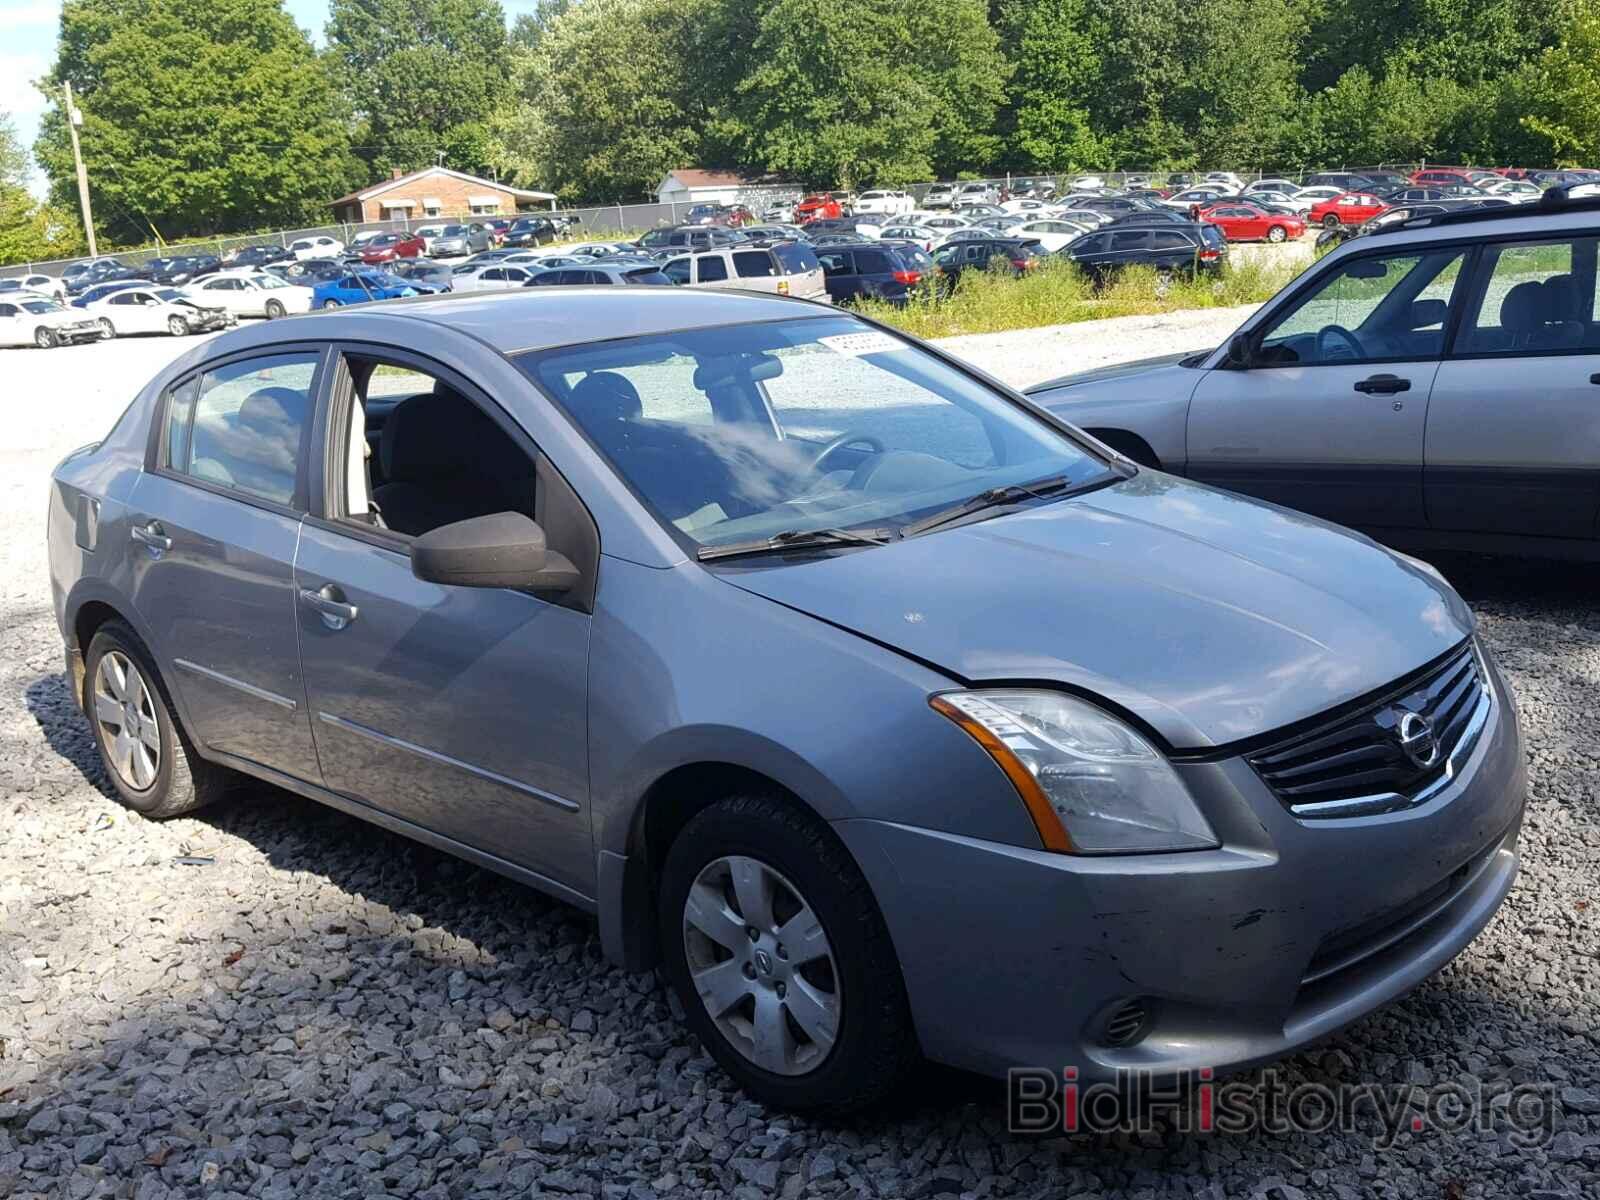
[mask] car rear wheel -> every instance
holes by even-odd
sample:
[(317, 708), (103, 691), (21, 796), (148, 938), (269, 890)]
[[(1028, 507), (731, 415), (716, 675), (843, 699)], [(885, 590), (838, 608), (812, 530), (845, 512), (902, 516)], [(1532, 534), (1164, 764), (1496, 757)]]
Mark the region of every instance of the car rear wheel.
[(1321, 220), (1324, 227), (1330, 229), (1337, 228), (1341, 222), (1336, 214), (1329, 213)]
[(1286, 240), (1287, 235), (1286, 231), (1282, 226), (1275, 226), (1270, 227), (1267, 237), (1269, 241), (1275, 243), (1280, 243)]
[(109, 341), (116, 337), (116, 330), (111, 320), (107, 317), (100, 317), (97, 322), (99, 329), (101, 340)]
[(864, 877), (828, 827), (785, 798), (758, 794), (723, 799), (696, 815), (678, 835), (666, 857), (657, 899), (664, 969), (696, 1034), (728, 1074), (760, 1102), (794, 1110), (853, 1111), (881, 1101), (898, 1087), (918, 1058), (901, 973), (881, 915)]
[(283, 305), (280, 301), (274, 299), (266, 301), (265, 310), (265, 314), (267, 319), (271, 320), (280, 318), (284, 316), (286, 311)]
[(36, 329), (34, 335), (34, 344), (41, 349), (48, 349), (53, 347), (58, 343), (52, 330), (47, 327), (41, 326)]
[(174, 315), (169, 318), (167, 323), (170, 334), (174, 336), (185, 336), (191, 331), (187, 321), (182, 316)]
[(81, 705), (88, 716), (109, 778), (123, 803), (151, 819), (163, 819), (189, 812), (220, 797), (235, 778), (232, 772), (201, 759), (176, 720), (169, 695), (147, 650), (134, 631), (118, 619), (101, 625), (87, 648)]
[(332, 298), (328, 298), (323, 302), (322, 307), (325, 309), (333, 309), (341, 306), (341, 302), (339, 300)]

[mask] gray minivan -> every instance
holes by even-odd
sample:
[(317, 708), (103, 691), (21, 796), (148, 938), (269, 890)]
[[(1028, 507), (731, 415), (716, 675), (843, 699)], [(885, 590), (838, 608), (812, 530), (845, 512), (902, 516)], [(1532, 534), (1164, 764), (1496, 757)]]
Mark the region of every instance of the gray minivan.
[(1331, 525), (1131, 464), (952, 357), (831, 307), (772, 296), (664, 288), (575, 287), (406, 299), (238, 329), (194, 347), (145, 386), (112, 430), (56, 467), (48, 498), (48, 555), (66, 666), (118, 796), (149, 818), (173, 817), (221, 795), (240, 775), (282, 786), (501, 872), (595, 914), (606, 954), (636, 971), (662, 965), (698, 1038), (750, 1095), (779, 1106), (843, 1111), (884, 1098), (921, 1056), (1002, 1076), (1013, 1066), (1075, 1067), (1087, 1081), (1135, 1067), (1170, 1076), (1273, 1059), (1407, 991), (1456, 955), (1492, 916), (1514, 879), (1526, 771), (1513, 703), (1462, 602), (1435, 571)]

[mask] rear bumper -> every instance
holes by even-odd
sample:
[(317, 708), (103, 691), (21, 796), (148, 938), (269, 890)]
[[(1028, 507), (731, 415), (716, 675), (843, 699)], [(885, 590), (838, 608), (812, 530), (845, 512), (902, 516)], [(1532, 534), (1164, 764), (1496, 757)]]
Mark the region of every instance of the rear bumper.
[[(1060, 855), (868, 820), (835, 825), (873, 886), (898, 951), (922, 1047), (935, 1060), (996, 1076), (1013, 1067), (1078, 1068), (1082, 1079), (1111, 1079), (1122, 1070), (1144, 1070), (1164, 1079), (1208, 1068), (1222, 1072), (1273, 1060), (1338, 1029), (1406, 992), (1450, 962), (1488, 922), (1514, 882), (1526, 777), (1514, 711), (1498, 680), (1492, 723), (1453, 785), (1416, 809), (1364, 819), (1302, 821), (1293, 817), (1240, 759), (1180, 768), (1224, 845), (1203, 853), (1091, 858)], [(1109, 1036), (1108, 1022), (1132, 1005), (1142, 1014), (1141, 1036), (1126, 1042)]]

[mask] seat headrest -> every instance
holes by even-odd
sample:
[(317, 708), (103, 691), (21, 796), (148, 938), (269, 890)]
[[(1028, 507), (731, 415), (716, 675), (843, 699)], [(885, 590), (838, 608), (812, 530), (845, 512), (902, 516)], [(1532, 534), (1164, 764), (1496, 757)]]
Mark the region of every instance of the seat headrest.
[(306, 394), (286, 386), (269, 386), (256, 390), (248, 395), (237, 410), (236, 418), (239, 425), (267, 435), (284, 427), (292, 431), (294, 441), (298, 443), (299, 431), (304, 425), (308, 402)]
[(1549, 298), (1541, 281), (1528, 281), (1516, 285), (1507, 292), (1501, 306), (1501, 324), (1506, 330), (1518, 333), (1531, 333), (1542, 329), (1547, 319), (1547, 303)]
[(1544, 293), (1546, 320), (1553, 321), (1578, 320), (1578, 290), (1576, 282), (1570, 274), (1551, 276), (1541, 284)]
[(384, 423), (380, 444), (380, 460), (384, 476), (392, 481), (473, 472), (480, 447), (505, 439), (491, 419), (465, 397), (440, 384), (434, 392), (415, 395), (403, 401), (389, 413)]
[(596, 371), (589, 374), (571, 389), (569, 401), (574, 414), (583, 426), (593, 432), (598, 431), (605, 423), (636, 420), (642, 416), (642, 404), (638, 391), (630, 380), (618, 373), (609, 371)]

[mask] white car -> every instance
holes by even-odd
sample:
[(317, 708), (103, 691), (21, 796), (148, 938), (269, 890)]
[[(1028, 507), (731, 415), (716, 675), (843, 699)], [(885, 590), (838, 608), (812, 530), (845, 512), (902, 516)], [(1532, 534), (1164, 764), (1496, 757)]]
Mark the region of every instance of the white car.
[(1088, 223), (1082, 224), (1057, 218), (1046, 218), (1023, 222), (1006, 228), (1003, 234), (1008, 237), (1020, 237), (1035, 240), (1048, 252), (1056, 252), (1092, 228)]
[(1006, 212), (1019, 214), (1039, 212), (1054, 207), (1047, 202), (1031, 198), (1013, 198), (1002, 202), (999, 207)]
[(926, 209), (948, 209), (952, 207), (956, 192), (956, 185), (941, 183), (932, 185), (922, 198), (922, 207)]
[(879, 189), (862, 192), (853, 209), (856, 214), (869, 215), (900, 216), (911, 212), (916, 206), (914, 199), (903, 191)]
[(442, 235), (445, 226), (444, 222), (422, 226), (413, 231), (415, 236), (424, 242), (424, 254), (431, 255), (432, 251), (433, 240)]
[(881, 231), (880, 237), (884, 240), (893, 241), (908, 241), (917, 244), (925, 251), (931, 252), (933, 248), (944, 236), (944, 231), (926, 224), (901, 222), (885, 226)]
[(1297, 200), (1306, 201), (1311, 206), (1344, 194), (1346, 190), (1332, 185), (1316, 185), (1300, 189), (1295, 195)]
[(17, 299), (19, 293), (29, 293), (48, 296), (60, 300), (65, 298), (65, 287), (61, 280), (44, 274), (36, 273), (29, 273), (12, 278), (0, 279), (0, 298)]
[(1072, 189), (1080, 191), (1098, 191), (1107, 187), (1104, 178), (1098, 175), (1089, 174), (1077, 177), (1071, 183)]
[(289, 284), (277, 276), (259, 271), (226, 271), (206, 277), (183, 290), (202, 307), (222, 307), (235, 316), (260, 316), (272, 319), (291, 314), (307, 313), (312, 310), (313, 288)]
[(1236, 173), (1221, 171), (1207, 173), (1204, 182), (1222, 185), (1236, 193), (1242, 191), (1244, 187), (1243, 181)]
[(1514, 203), (1529, 203), (1537, 201), (1542, 194), (1542, 190), (1537, 185), (1521, 180), (1504, 179), (1498, 182), (1482, 185), (1482, 190), (1488, 195), (1508, 200)]
[(289, 244), (288, 248), (299, 261), (336, 258), (344, 252), (345, 246), (341, 240), (324, 235), (316, 235), (298, 239)]
[(1300, 186), (1286, 179), (1274, 177), (1259, 179), (1245, 186), (1243, 190), (1244, 194), (1253, 195), (1259, 192), (1274, 192), (1292, 196), (1298, 194), (1302, 190)]
[(958, 210), (973, 205), (996, 203), (998, 196), (997, 189), (991, 184), (984, 182), (971, 182), (960, 185), (953, 198), (952, 207)]
[(953, 229), (966, 227), (971, 224), (970, 219), (949, 213), (932, 215), (920, 223), (936, 230), (943, 236)]
[(14, 298), (0, 295), (0, 345), (15, 346), (35, 345), (40, 348), (49, 348), (62, 343), (98, 340), (102, 334), (96, 320), (77, 309), (68, 308), (48, 297), (36, 294), (20, 294)]
[(1268, 189), (1252, 190), (1246, 194), (1247, 199), (1290, 209), (1295, 212), (1302, 215), (1309, 213), (1313, 202), (1304, 198), (1298, 193), (1289, 193)]
[(121, 289), (83, 306), (83, 310), (95, 318), (105, 339), (137, 333), (167, 333), (177, 336), (222, 329), (237, 320), (227, 308), (219, 304), (203, 305), (177, 288), (155, 284)]
[(521, 288), (536, 274), (540, 271), (559, 264), (549, 262), (536, 256), (530, 256), (524, 264), (493, 261), (475, 269), (453, 275), (451, 288), (453, 292), (503, 290)]

